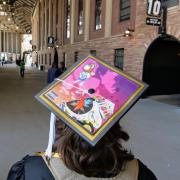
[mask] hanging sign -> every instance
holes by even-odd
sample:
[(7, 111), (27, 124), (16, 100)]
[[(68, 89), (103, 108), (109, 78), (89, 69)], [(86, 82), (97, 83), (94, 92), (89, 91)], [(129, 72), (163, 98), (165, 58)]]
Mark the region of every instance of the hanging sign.
[(147, 14), (150, 16), (157, 17), (161, 15), (161, 1), (159, 0), (147, 0), (148, 2), (147, 10)]
[(153, 18), (147, 17), (146, 19), (146, 23), (147, 25), (160, 26), (161, 24), (161, 19), (157, 18)]
[(48, 47), (53, 47), (55, 42), (55, 41), (54, 37), (50, 36), (48, 38)]

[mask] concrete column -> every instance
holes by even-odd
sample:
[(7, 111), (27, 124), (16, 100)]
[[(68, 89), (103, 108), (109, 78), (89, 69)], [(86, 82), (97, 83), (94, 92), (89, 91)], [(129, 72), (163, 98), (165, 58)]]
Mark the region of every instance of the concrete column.
[(75, 27), (74, 29), (75, 21), (75, 1), (73, 0), (71, 0), (71, 21), (70, 19), (71, 24), (70, 27), (71, 25), (70, 38), (70, 43), (73, 44), (74, 42), (74, 37)]
[(106, 11), (105, 16), (105, 37), (110, 37), (111, 35), (111, 28), (112, 24), (111, 26), (112, 18), (112, 0), (106, 0), (106, 9), (105, 13)]
[(2, 47), (2, 42), (1, 29), (0, 31), (0, 61), (1, 59)]
[(11, 51), (13, 54), (14, 50), (14, 46), (12, 45), (14, 45), (13, 41), (14, 37), (13, 39), (14, 33), (12, 31), (11, 36), (11, 49), (12, 47)]
[(52, 9), (52, 0), (49, 0), (49, 24), (48, 24), (49, 26), (49, 30), (48, 35), (51, 36), (52, 36), (52, 25), (53, 27), (52, 22), (52, 16), (53, 18)]
[(84, 23), (85, 21), (84, 27), (85, 25), (84, 30), (84, 41), (88, 41), (89, 40), (89, 36), (90, 30), (89, 31), (90, 27), (90, 0), (86, 0), (84, 1), (85, 3), (85, 19)]
[(10, 47), (11, 45), (10, 42), (11, 44), (10, 39), (11, 33), (9, 32), (7, 32), (7, 52), (10, 53)]
[(1, 47), (2, 43), (2, 41), (1, 37), (2, 39), (1, 34), (1, 29), (0, 32), (0, 53), (2, 50), (2, 45)]
[(56, 25), (56, 7), (55, 9), (56, 6), (54, 4), (56, 1), (53, 1), (53, 6), (52, 9), (53, 9), (52, 14), (52, 36), (55, 37), (56, 33), (56, 29), (55, 31)]
[(7, 52), (10, 53), (10, 49), (12, 48), (10, 48), (11, 44), (10, 37), (11, 37), (11, 33), (9, 32), (7, 32)]
[(5, 59), (5, 55), (7, 51), (7, 48), (6, 43), (7, 45), (6, 38), (6, 31), (4, 31), (4, 57)]
[(6, 32), (4, 30), (4, 52), (6, 52)]
[(43, 34), (44, 36), (44, 11), (43, 13), (44, 10), (43, 1), (40, 1), (40, 7), (41, 5), (40, 11), (41, 9), (40, 14), (40, 29), (41, 43), (40, 41), (41, 45), (41, 51), (43, 49), (43, 45), (44, 39)]
[(16, 33), (16, 34), (16, 53), (19, 53), (19, 45), (18, 40), (19, 42), (18, 33)]
[(11, 53), (11, 32), (9, 32), (8, 35), (8, 42), (9, 44), (8, 43), (9, 47), (9, 53)]
[(48, 36), (47, 32), (48, 34), (47, 29), (47, 24), (48, 26), (47, 22), (48, 24), (47, 19), (47, 0), (45, 0), (45, 8), (44, 6), (45, 14), (45, 24), (44, 29), (45, 27), (44, 32), (45, 32), (44, 35), (44, 41), (45, 43), (44, 48), (47, 48), (47, 34)]
[(8, 53), (9, 51), (9, 34), (10, 33), (6, 32), (6, 49)]

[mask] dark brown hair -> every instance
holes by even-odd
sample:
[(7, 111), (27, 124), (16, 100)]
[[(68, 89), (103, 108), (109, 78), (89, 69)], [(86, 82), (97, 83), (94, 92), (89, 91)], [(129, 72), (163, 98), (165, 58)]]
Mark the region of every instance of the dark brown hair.
[(82, 174), (88, 177), (113, 177), (119, 174), (123, 169), (123, 164), (135, 158), (133, 155), (125, 149), (123, 148), (122, 144), (122, 140), (126, 142), (129, 138), (128, 134), (124, 131), (122, 129), (118, 122), (104, 135), (104, 136), (94, 147), (89, 144), (85, 141), (77, 134), (66, 125), (62, 121), (58, 120), (56, 126), (57, 127), (56, 131), (57, 135), (56, 148), (57, 152), (61, 155), (62, 159), (68, 168), (75, 171), (80, 174)]

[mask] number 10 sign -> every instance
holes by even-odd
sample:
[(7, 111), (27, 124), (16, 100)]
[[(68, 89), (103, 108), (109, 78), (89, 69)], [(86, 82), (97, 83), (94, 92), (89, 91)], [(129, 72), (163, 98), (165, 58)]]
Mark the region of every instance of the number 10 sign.
[(147, 0), (148, 4), (147, 10), (147, 14), (150, 16), (156, 16), (154, 17), (160, 16), (161, 12), (161, 1), (159, 0)]

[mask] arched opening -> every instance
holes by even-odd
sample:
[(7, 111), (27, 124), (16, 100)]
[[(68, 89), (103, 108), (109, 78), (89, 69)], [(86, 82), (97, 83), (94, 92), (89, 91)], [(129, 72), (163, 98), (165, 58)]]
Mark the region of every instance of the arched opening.
[(56, 48), (54, 50), (54, 59), (53, 63), (55, 63), (58, 67), (59, 61), (58, 56), (58, 52)]
[(177, 39), (170, 35), (165, 35), (167, 36), (161, 36), (157, 38), (152, 42), (147, 51), (145, 55), (144, 61), (143, 74), (143, 81), (150, 85), (146, 93), (147, 96), (156, 95), (165, 95), (176, 94), (180, 94), (180, 43)]

